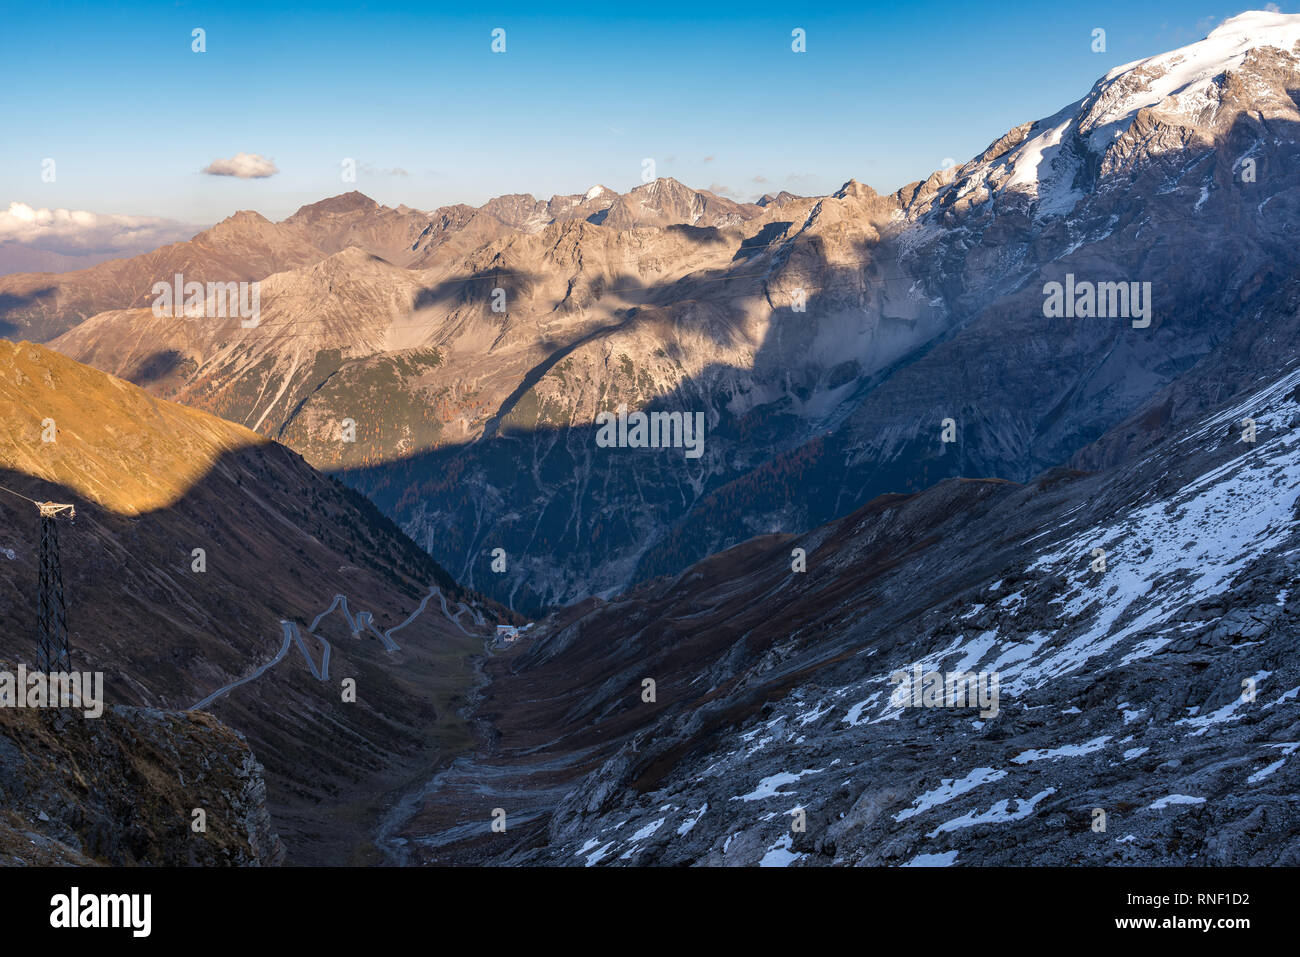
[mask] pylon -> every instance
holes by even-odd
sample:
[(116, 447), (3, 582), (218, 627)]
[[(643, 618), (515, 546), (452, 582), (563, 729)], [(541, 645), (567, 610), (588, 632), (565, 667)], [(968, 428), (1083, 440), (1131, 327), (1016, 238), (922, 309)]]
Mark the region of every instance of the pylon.
[(38, 503), (41, 525), (39, 564), (38, 616), (39, 668), (43, 673), (70, 672), (72, 667), (68, 639), (67, 619), (58, 543), (57, 518), (65, 509), (75, 520), (75, 509), (72, 505), (49, 502)]

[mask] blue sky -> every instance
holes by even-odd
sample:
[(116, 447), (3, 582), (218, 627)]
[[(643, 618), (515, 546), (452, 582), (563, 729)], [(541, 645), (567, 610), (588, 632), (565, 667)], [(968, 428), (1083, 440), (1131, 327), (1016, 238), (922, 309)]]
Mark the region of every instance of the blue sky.
[[(581, 191), (597, 181), (622, 191), (640, 183), (642, 158), (655, 158), (657, 174), (751, 198), (770, 189), (823, 194), (853, 176), (885, 192), (927, 175), (949, 158), (963, 162), (1015, 124), (1049, 115), (1084, 94), (1099, 76), (1117, 65), (1194, 41), (1239, 8), (1168, 2), (1004, 3), (986, 8), (968, 2), (775, 4), (638, 3), (563, 6), (543, 15), (538, 4), (337, 3), (285, 7), (272, 3), (123, 3), (10, 3), (0, 49), (5, 144), (0, 153), (0, 210), (10, 203), (211, 223), (246, 207), (278, 220), (303, 204), (356, 187), (381, 202), (427, 208), (518, 191), (542, 196)], [(280, 172), (263, 180), (204, 175), (201, 168), (242, 151), (271, 158)], [(341, 181), (340, 163), (354, 157), (361, 168), (355, 185)], [(191, 29), (206, 29), (207, 53), (191, 53)], [(791, 29), (806, 29), (807, 53), (791, 52)], [(506, 29), (506, 53), (491, 53), (491, 29)], [(1106, 29), (1107, 52), (1092, 52), (1092, 29)], [(56, 159), (55, 182), (41, 182), (41, 160)]]

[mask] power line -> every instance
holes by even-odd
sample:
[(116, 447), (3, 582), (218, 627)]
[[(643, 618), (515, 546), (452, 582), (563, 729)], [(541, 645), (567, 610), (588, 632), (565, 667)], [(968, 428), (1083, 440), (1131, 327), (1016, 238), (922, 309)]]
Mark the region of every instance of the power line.
[(0, 485), (0, 491), (4, 491), (23, 499), (31, 503), (39, 506), (41, 503), (24, 495), (6, 487)]

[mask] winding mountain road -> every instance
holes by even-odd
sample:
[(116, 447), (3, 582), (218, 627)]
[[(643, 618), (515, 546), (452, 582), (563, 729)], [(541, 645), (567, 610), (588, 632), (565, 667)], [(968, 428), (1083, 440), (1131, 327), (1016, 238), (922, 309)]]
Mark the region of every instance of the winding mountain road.
[(444, 616), (454, 623), (465, 635), (471, 635), (461, 624), (459, 620), (460, 615), (464, 613), (464, 606), (462, 602), (462, 611), (458, 611), (455, 616), (451, 615), (448, 609), (446, 600), (439, 589), (435, 586), (434, 591), (437, 591)]
[(380, 632), (375, 626), (372, 613), (363, 611), (354, 617), (349, 610), (346, 595), (336, 594), (329, 607), (315, 617), (307, 631), (322, 644), (324, 649), (321, 664), (318, 668), (303, 639), (297, 623), (282, 619), (283, 643), (275, 656), (251, 673), (232, 682), (213, 692), (192, 706), (189, 710), (200, 710), (234, 689), (258, 678), (272, 667), (285, 659), (293, 642), (299, 647), (314, 677), (320, 681), (328, 681), (331, 646), (329, 641), (315, 632), (321, 621), (337, 608), (343, 614), (354, 637), (360, 637), (362, 630), (368, 630), (379, 638), (389, 652), (401, 650), (391, 635), (412, 622), (424, 611), (430, 599), (437, 595), (441, 603), (443, 615), (465, 634), (472, 636), (460, 623), (459, 617), (467, 611), (475, 618), (473, 611), (461, 603), (461, 610), (454, 616), (449, 613), (446, 601), (439, 587), (435, 585), (406, 620), (384, 632)]
[(252, 673), (228, 684), (192, 706), (189, 710), (201, 710), (217, 698), (242, 685), (256, 679), (287, 656), (292, 642), (296, 642), (303, 654), (314, 676), (320, 681), (328, 680), (331, 647), (328, 641), (320, 636), (312, 634), (324, 645), (322, 662), (319, 670), (305, 645), (296, 622), (281, 620), (284, 636), (282, 646), (275, 657), (262, 665)]
[[(423, 598), (419, 605), (406, 620), (380, 634), (373, 624), (368, 612), (368, 619), (367, 623), (371, 630), (383, 640), (390, 650), (397, 650), (399, 646), (391, 638), (392, 633), (404, 627), (409, 624), (424, 611), (430, 599), (436, 594), (441, 598), (441, 590), (435, 584), (427, 595)], [(444, 615), (446, 612), (445, 598), (443, 604)]]

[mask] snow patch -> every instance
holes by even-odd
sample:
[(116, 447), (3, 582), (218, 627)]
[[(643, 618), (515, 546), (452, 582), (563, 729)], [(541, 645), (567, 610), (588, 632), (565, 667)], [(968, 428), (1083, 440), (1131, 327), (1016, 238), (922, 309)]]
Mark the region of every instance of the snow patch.
[(1148, 809), (1154, 810), (1158, 810), (1175, 805), (1193, 805), (1205, 803), (1205, 797), (1198, 797), (1180, 794), (1172, 794), (1159, 799), (1148, 806)]

